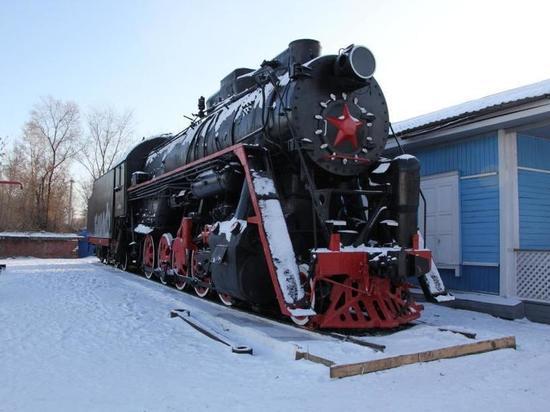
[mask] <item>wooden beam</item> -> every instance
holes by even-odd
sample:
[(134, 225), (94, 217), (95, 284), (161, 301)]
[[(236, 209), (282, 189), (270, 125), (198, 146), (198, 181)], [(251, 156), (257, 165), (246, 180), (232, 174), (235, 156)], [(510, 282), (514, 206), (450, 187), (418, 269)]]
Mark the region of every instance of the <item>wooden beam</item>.
[(298, 360), (303, 359), (329, 367), (335, 365), (335, 362), (319, 356), (311, 354), (308, 352), (296, 351), (295, 359)]
[(464, 331), (457, 330), (445, 328), (438, 328), (439, 331), (446, 332), (446, 331), (451, 332), (456, 334), (460, 334), (470, 339), (475, 339), (477, 335), (476, 333)]
[(411, 354), (402, 355), (352, 364), (336, 365), (330, 367), (330, 378), (339, 378), (369, 373), (394, 368), (405, 365), (442, 359), (452, 358), (507, 348), (516, 348), (516, 342), (514, 336), (500, 338), (459, 345)]
[(351, 342), (358, 345), (368, 347), (376, 351), (383, 352), (387, 346), (384, 345), (373, 343), (354, 336), (333, 332), (320, 332), (323, 334), (336, 338), (345, 342)]

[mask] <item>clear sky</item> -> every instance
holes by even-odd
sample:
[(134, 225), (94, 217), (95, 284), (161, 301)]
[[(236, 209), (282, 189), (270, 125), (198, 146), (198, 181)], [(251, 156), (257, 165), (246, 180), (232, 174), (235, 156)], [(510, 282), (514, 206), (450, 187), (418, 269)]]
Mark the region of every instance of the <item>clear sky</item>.
[(338, 49), (352, 43), (367, 45), (377, 57), (377, 78), (386, 94), (393, 122), (503, 90), (550, 78), (549, 27), (550, 1), (482, 1), (407, 0), (307, 1), (204, 1), (128, 1), (50, 1), (0, 0), (0, 136), (18, 137), (32, 105), (42, 96), (51, 95), (57, 98), (75, 100), (84, 110), (91, 105), (110, 105), (120, 110), (133, 109), (136, 122), (136, 132), (139, 136), (182, 129), (188, 124), (182, 116), (195, 110), (198, 95), (208, 96), (216, 90), (220, 79), (236, 67), (257, 67), (262, 60), (272, 58), (296, 38), (314, 38), (321, 41), (324, 53), (336, 53)]

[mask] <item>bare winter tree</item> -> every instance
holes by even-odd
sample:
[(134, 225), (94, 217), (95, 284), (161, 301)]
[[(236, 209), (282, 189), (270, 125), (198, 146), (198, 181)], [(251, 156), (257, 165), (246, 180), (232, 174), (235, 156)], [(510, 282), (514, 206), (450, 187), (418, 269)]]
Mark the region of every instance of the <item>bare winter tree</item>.
[(48, 229), (50, 225), (50, 218), (58, 218), (59, 208), (52, 210), (52, 200), (58, 197), (60, 187), (65, 185), (68, 165), (76, 155), (80, 147), (80, 138), (81, 134), (79, 109), (75, 102), (66, 102), (48, 97), (43, 99), (31, 110), (30, 119), (25, 125), (23, 131), (23, 139), (28, 165), (28, 172), (29, 190), (33, 191), (36, 216), (36, 225), (41, 229)]
[[(22, 137), (0, 160), (0, 173), (9, 179), (23, 182), (24, 190), (18, 190), (14, 187), (0, 188), (0, 230), (67, 230), (72, 208), (70, 203), (71, 161), (76, 158), (88, 171), (90, 179), (79, 178), (76, 195), (81, 191), (83, 199), (77, 203), (85, 206), (92, 187), (93, 179), (98, 177), (111, 168), (118, 155), (127, 149), (132, 131), (132, 114), (128, 112), (120, 114), (111, 109), (94, 109), (86, 117), (86, 132), (84, 140), (81, 133), (79, 109), (75, 103), (62, 101), (49, 97), (41, 100), (31, 111), (29, 120), (24, 124)], [(3, 147), (0, 140), (0, 154)]]
[(100, 109), (96, 108), (89, 111), (86, 121), (87, 130), (86, 133), (86, 143), (79, 157), (79, 160), (89, 173), (92, 179), (96, 179), (109, 170), (120, 153), (126, 150), (131, 139), (133, 131), (133, 117), (132, 112), (117, 113), (114, 109), (110, 108)]
[(6, 147), (6, 138), (0, 136), (0, 178), (1, 178), (4, 172), (5, 163), (7, 154)]

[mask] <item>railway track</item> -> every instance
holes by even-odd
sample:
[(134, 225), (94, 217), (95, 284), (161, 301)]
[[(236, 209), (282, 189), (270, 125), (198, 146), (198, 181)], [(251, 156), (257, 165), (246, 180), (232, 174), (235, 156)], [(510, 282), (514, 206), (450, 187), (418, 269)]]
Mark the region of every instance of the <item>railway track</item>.
[[(340, 378), (385, 370), (415, 363), (432, 361), (471, 355), (507, 348), (515, 349), (516, 341), (514, 336), (493, 336), (489, 339), (479, 340), (475, 332), (450, 328), (424, 321), (415, 321), (408, 325), (392, 330), (363, 331), (351, 334), (339, 331), (313, 330), (293, 324), (272, 311), (259, 311), (245, 305), (234, 305), (230, 308), (214, 299), (212, 293), (197, 300), (197, 304), (184, 308), (174, 308), (169, 316), (181, 318), (190, 327), (213, 340), (230, 348), (233, 353), (250, 354), (267, 350), (278, 353), (288, 359), (290, 355), (295, 360), (303, 359), (328, 368), (330, 378)], [(432, 339), (432, 343), (414, 344), (416, 338), (427, 333)], [(368, 335), (378, 342), (365, 339)], [(413, 330), (414, 327), (420, 327), (428, 329)], [(149, 280), (162, 283), (154, 278)], [(196, 299), (191, 293), (186, 294)], [(132, 270), (127, 272), (138, 274)]]
[(369, 348), (377, 352), (384, 352), (387, 346), (367, 341), (361, 338), (367, 336), (375, 336), (388, 335), (407, 328), (413, 325), (402, 326), (393, 330), (358, 331), (354, 334), (350, 334), (340, 330), (326, 331), (328, 330), (317, 330), (295, 324), (285, 317), (272, 310), (261, 308), (255, 308), (244, 302), (234, 302), (230, 305), (220, 296), (218, 301), (216, 293), (211, 292), (207, 294), (193, 293), (193, 288), (189, 287), (184, 290), (177, 289), (174, 284), (163, 282), (155, 276), (149, 277), (144, 276), (139, 270), (122, 269), (106, 262), (101, 262), (104, 264), (144, 278), (183, 293), (198, 297), (203, 301), (211, 303), (221, 308), (255, 317), (257, 319), (267, 322), (272, 322), (277, 325), (287, 327), (297, 331), (300, 331), (311, 336), (330, 338), (336, 341), (347, 342), (359, 346)]
[[(244, 302), (234, 301), (229, 305), (227, 300), (211, 291), (205, 294), (189, 286), (184, 290), (180, 290), (173, 284), (162, 280), (154, 276), (149, 277), (145, 276), (138, 270), (122, 269), (113, 265), (108, 265), (133, 274), (183, 293), (200, 298), (201, 301), (207, 302), (230, 312), (235, 312), (251, 316), (260, 321), (302, 332), (305, 336), (329, 338), (335, 341), (344, 342), (370, 349), (375, 352), (385, 352), (386, 345), (369, 341), (367, 337), (379, 337), (390, 336), (394, 334), (420, 325), (431, 326), (439, 332), (450, 332), (461, 335), (469, 339), (476, 340), (476, 333), (469, 331), (442, 327), (425, 321), (418, 320), (393, 329), (382, 329), (354, 331), (351, 333), (347, 330), (318, 330), (295, 324), (285, 317), (275, 311), (251, 306)], [(296, 355), (300, 358), (306, 358), (315, 362), (317, 357), (307, 354)], [(250, 353), (247, 351), (232, 350), (236, 353)], [(171, 315), (176, 317), (175, 313), (181, 308), (176, 308)], [(208, 336), (209, 332), (200, 331)], [(188, 323), (190, 318), (183, 319)], [(228, 345), (234, 347), (239, 345)], [(210, 329), (207, 325), (206, 329)]]

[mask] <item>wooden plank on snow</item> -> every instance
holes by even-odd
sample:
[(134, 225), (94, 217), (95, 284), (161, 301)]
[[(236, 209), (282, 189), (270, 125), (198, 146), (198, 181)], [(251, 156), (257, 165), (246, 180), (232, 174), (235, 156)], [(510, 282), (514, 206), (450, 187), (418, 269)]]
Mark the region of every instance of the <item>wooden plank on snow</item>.
[(328, 359), (315, 355), (311, 354), (308, 352), (296, 351), (295, 359), (298, 360), (303, 359), (316, 363), (324, 365), (328, 367), (335, 365), (335, 362), (332, 361)]
[(441, 359), (453, 358), (463, 356), (507, 348), (516, 348), (516, 342), (514, 336), (500, 338), (487, 340), (437, 349), (433, 350), (379, 359), (369, 361), (350, 364), (336, 365), (330, 367), (330, 378), (340, 378), (374, 372), (411, 364), (423, 362), (428, 362)]

